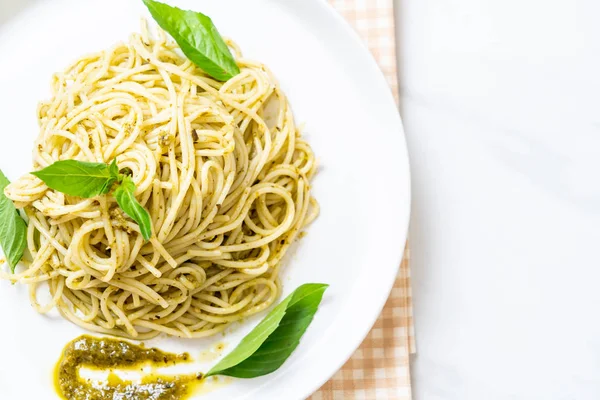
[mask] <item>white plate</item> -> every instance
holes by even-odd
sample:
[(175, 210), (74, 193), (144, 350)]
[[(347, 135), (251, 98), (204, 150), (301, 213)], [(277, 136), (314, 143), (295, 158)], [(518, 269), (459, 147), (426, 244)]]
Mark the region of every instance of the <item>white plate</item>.
[[(314, 192), (322, 207), (322, 214), (286, 261), (283, 280), (285, 295), (304, 282), (324, 282), (330, 285), (320, 309), (297, 350), (278, 372), (258, 379), (239, 380), (200, 397), (204, 399), (304, 399), (317, 389), (337, 371), (360, 344), (381, 311), (394, 281), (402, 255), (408, 222), (410, 197), (408, 161), (401, 122), (390, 91), (375, 62), (350, 27), (322, 0), (188, 0), (170, 2), (184, 8), (195, 8), (211, 16), (222, 33), (238, 42), (246, 56), (262, 61), (271, 67), (288, 95), (298, 123), (305, 122), (305, 132), (316, 153), (322, 167), (315, 180)], [(106, 48), (139, 28), (139, 17), (148, 15), (140, 0), (55, 0), (38, 2), (0, 29), (0, 168), (12, 179), (30, 170), (32, 143), (38, 132), (35, 113), (37, 101), (49, 96), (50, 77), (80, 55)], [(0, 399), (56, 399), (52, 384), (52, 370), (64, 345), (83, 331), (58, 317), (38, 315), (29, 304), (26, 288), (0, 281)], [(226, 341), (228, 350), (258, 322), (254, 319), (234, 328), (225, 337), (188, 341), (161, 338), (149, 343), (171, 351), (185, 350), (196, 356), (218, 341)]]

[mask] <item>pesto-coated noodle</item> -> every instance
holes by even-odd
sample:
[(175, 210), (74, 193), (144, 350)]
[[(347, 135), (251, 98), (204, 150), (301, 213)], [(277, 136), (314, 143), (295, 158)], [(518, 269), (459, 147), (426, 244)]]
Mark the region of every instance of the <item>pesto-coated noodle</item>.
[[(30, 285), (32, 304), (42, 314), (56, 307), (64, 317), (88, 330), (145, 340), (162, 332), (179, 337), (204, 337), (221, 331), (231, 322), (262, 311), (274, 302), (279, 292), (278, 274), (282, 257), (302, 229), (318, 215), (318, 206), (310, 193), (310, 180), (316, 169), (313, 151), (302, 139), (285, 96), (266, 66), (243, 58), (234, 43), (229, 42), (242, 72), (225, 83), (213, 80), (186, 59), (161, 30), (152, 38), (144, 23), (141, 34), (133, 34), (129, 42), (82, 58), (52, 79), (53, 98), (39, 105), (40, 136), (36, 139), (33, 164), (36, 170), (65, 159), (110, 163), (115, 157), (120, 168), (129, 168), (137, 188), (136, 197), (151, 215), (154, 235), (145, 243), (136, 224), (122, 212), (111, 194), (89, 199), (74, 198), (53, 190), (30, 174), (10, 184), (4, 192), (28, 215), (28, 247), (32, 257), (25, 270), (14, 275), (3, 274), (4, 278)], [(38, 285), (47, 281), (52, 299), (45, 305), (37, 300)]]

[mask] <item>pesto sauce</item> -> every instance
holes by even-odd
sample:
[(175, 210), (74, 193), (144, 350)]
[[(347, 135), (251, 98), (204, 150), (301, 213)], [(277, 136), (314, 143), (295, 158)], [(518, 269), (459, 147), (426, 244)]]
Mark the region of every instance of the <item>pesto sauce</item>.
[[(65, 400), (181, 400), (190, 395), (192, 390), (203, 379), (201, 374), (170, 376), (151, 374), (145, 374), (140, 382), (124, 381), (111, 371), (115, 369), (126, 370), (140, 369), (142, 366), (163, 367), (189, 361), (189, 355), (185, 353), (179, 355), (165, 352), (155, 348), (150, 349), (121, 340), (109, 338), (95, 338), (87, 335), (83, 335), (67, 344), (60, 359), (55, 368), (55, 385), (57, 393)], [(109, 370), (109, 376), (105, 382), (92, 381), (79, 377), (79, 367), (100, 370)]]

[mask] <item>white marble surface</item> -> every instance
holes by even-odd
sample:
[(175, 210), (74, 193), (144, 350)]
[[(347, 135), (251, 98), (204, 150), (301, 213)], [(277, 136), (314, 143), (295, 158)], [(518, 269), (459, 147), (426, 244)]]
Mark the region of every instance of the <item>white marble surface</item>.
[(397, 0), (397, 9), (402, 108), (413, 173), (412, 265), (418, 353), (414, 360), (413, 381), (415, 400), (494, 400), (498, 399), (591, 400), (600, 399), (600, 86), (600, 1), (526, 0)]

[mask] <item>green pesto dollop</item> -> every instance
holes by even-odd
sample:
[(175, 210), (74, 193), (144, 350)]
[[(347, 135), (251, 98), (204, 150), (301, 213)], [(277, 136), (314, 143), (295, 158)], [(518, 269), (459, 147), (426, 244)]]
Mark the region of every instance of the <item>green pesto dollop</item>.
[[(168, 376), (151, 373), (143, 375), (141, 382), (135, 382), (123, 380), (113, 373), (114, 369), (125, 370), (136, 370), (148, 365), (154, 368), (167, 366), (190, 361), (187, 353), (179, 354), (167, 353), (155, 348), (146, 348), (123, 340), (108, 338), (99, 338), (83, 335), (72, 341), (66, 346), (55, 370), (55, 384), (57, 392), (64, 400), (182, 400), (191, 394), (192, 390), (202, 379), (202, 374)], [(104, 382), (84, 379), (78, 374), (81, 367), (92, 369), (109, 371), (108, 379)]]

